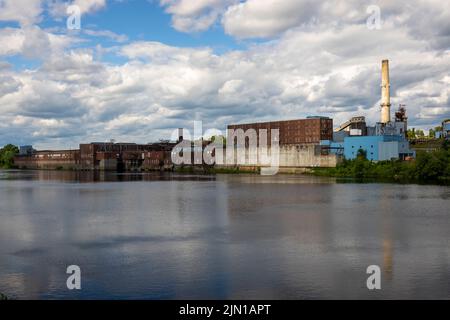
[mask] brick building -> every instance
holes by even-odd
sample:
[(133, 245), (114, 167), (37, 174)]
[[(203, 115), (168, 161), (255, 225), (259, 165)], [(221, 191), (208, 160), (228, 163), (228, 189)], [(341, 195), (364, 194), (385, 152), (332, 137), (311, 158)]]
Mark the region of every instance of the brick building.
[(259, 136), (259, 130), (266, 129), (269, 143), (271, 138), (270, 134), (272, 129), (278, 129), (279, 133), (280, 145), (305, 144), (319, 144), (321, 140), (332, 140), (333, 136), (333, 120), (326, 117), (310, 117), (305, 119), (256, 123), (247, 124), (229, 125), (227, 130), (236, 130), (241, 129), (245, 131), (252, 129), (256, 130), (256, 131)]
[(80, 144), (80, 149), (76, 150), (34, 151), (29, 154), (24, 154), (16, 156), (14, 160), (15, 165), (19, 168), (38, 169), (59, 169), (82, 170), (107, 170), (116, 171), (151, 170), (167, 170), (172, 169), (171, 154), (174, 144), (170, 143), (140, 144), (122, 143), (92, 143), (88, 144)]
[(19, 155), (14, 158), (14, 162), (15, 166), (25, 169), (70, 169), (74, 170), (80, 168), (80, 154), (79, 150), (59, 150), (57, 151), (33, 151), (33, 153)]

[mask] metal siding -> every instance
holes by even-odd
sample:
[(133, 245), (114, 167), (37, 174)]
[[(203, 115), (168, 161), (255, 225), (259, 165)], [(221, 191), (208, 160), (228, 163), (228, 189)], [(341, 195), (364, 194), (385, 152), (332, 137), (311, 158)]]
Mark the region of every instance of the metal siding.
[(344, 155), (346, 159), (355, 159), (357, 155), (358, 150), (361, 148), (367, 152), (367, 157), (369, 160), (378, 161), (379, 155), (379, 149), (378, 144), (383, 140), (383, 136), (363, 136), (361, 137), (349, 137), (345, 138), (344, 143)]
[(380, 142), (379, 145), (379, 156), (378, 160), (381, 161), (390, 160), (393, 158), (398, 158), (399, 156), (399, 142), (393, 141), (389, 142)]

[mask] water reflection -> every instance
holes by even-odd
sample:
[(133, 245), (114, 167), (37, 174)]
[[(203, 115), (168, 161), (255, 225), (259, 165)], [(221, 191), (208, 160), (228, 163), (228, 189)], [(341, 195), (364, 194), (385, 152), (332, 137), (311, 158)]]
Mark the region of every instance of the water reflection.
[(209, 175), (195, 175), (181, 174), (162, 172), (150, 172), (120, 173), (112, 172), (90, 171), (52, 171), (48, 170), (44, 171), (32, 170), (29, 171), (9, 170), (0, 171), (0, 180), (22, 180), (53, 181), (75, 183), (109, 182), (149, 181), (169, 181), (173, 180), (186, 181), (196, 181), (215, 180), (215, 176)]
[[(0, 291), (14, 298), (52, 299), (56, 298), (187, 299), (226, 298), (263, 299), (368, 298), (449, 298), (450, 244), (449, 188), (441, 186), (374, 184), (338, 184), (335, 180), (291, 175), (271, 177), (252, 175), (232, 175), (202, 176), (152, 173), (121, 175), (111, 173), (31, 171), (0, 172)], [(83, 290), (78, 293), (65, 289), (65, 268), (72, 264), (80, 265), (83, 272)], [(383, 269), (382, 292), (369, 292), (365, 286), (367, 265), (378, 264)]]

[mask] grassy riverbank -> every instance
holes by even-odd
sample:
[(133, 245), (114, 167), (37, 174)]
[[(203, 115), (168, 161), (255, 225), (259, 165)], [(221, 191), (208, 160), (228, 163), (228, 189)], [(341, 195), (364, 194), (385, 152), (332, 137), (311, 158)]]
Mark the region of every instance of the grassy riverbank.
[(416, 160), (412, 161), (388, 161), (372, 162), (366, 159), (366, 155), (363, 150), (360, 150), (356, 159), (352, 160), (346, 160), (335, 168), (318, 168), (313, 171), (313, 175), (348, 178), (365, 179), (376, 179), (396, 181), (414, 182), (441, 181), (445, 182), (450, 181), (450, 150), (447, 142), (439, 149), (431, 152), (419, 151), (418, 150)]

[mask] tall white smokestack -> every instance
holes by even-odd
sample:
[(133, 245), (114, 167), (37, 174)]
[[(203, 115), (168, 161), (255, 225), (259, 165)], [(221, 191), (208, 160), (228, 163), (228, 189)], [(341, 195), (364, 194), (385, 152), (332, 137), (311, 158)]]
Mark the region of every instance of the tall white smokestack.
[(390, 109), (391, 105), (390, 100), (390, 89), (389, 66), (389, 60), (383, 60), (382, 63), (382, 88), (381, 111), (381, 123), (385, 124), (391, 121)]

